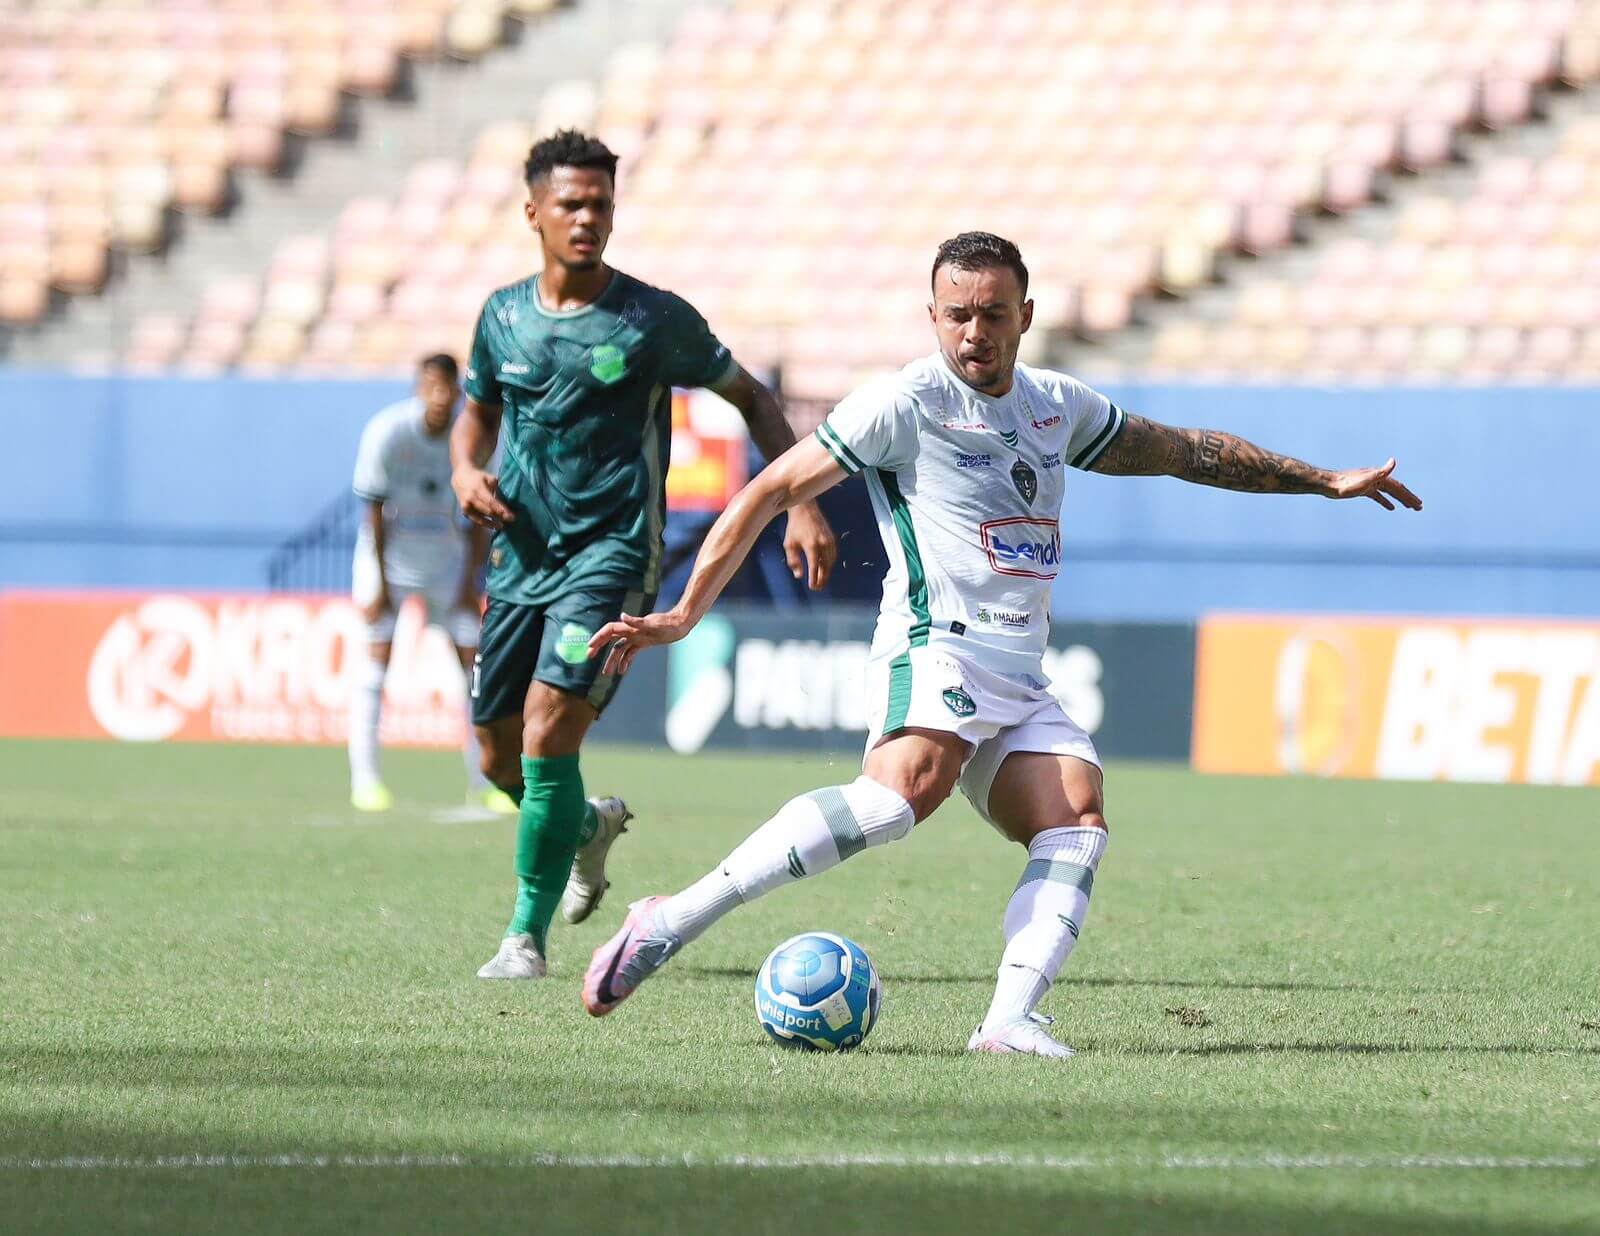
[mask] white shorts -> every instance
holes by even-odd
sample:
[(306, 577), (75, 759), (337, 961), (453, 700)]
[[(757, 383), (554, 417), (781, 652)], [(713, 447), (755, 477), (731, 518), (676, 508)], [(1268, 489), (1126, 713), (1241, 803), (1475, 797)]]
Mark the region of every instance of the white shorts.
[(961, 790), (983, 818), (993, 824), (987, 809), (990, 788), (1006, 756), (1017, 751), (1073, 756), (1100, 768), (1100, 759), (1090, 736), (1066, 714), (1041, 673), (1037, 675), (1001, 674), (981, 666), (947, 646), (921, 646), (892, 659), (881, 658), (869, 663), (866, 677), (869, 729), (866, 750), (870, 751), (884, 735), (906, 727), (953, 733), (971, 745), (960, 779)]
[[(420, 597), (424, 606), (426, 623), (441, 627), (457, 647), (475, 648), (478, 644), (481, 615), (457, 604), (461, 585), (460, 573), (452, 572), (448, 579), (441, 578), (421, 587), (407, 587), (390, 583), (389, 590), (392, 605), (374, 621), (365, 624), (369, 643), (392, 643), (399, 607), (411, 596)], [(375, 598), (379, 589), (379, 574), (376, 554), (358, 545), (352, 567), (352, 593), (355, 603), (363, 608)]]

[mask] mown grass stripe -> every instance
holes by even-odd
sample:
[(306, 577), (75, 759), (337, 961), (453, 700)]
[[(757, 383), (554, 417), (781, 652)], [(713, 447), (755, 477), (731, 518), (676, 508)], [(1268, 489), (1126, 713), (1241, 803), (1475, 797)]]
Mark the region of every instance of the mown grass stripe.
[(1441, 1153), (1388, 1155), (1267, 1153), (1252, 1155), (1075, 1156), (950, 1153), (839, 1152), (830, 1154), (718, 1155), (568, 1154), (551, 1152), (499, 1158), (462, 1155), (377, 1155), (289, 1153), (276, 1155), (204, 1154), (153, 1156), (90, 1155), (0, 1158), (0, 1172), (109, 1171), (412, 1169), (526, 1169), (530, 1168), (623, 1169), (746, 1169), (953, 1168), (1076, 1171), (1116, 1170), (1233, 1171), (1446, 1171), (1457, 1170), (1524, 1171), (1592, 1170), (1600, 1167), (1600, 1156), (1497, 1156)]

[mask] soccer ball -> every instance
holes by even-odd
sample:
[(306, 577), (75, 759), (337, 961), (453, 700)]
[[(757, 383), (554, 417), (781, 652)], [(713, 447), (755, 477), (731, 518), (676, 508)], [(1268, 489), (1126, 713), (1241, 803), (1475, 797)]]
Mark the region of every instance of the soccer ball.
[(883, 996), (877, 972), (863, 949), (857, 943), (833, 933), (815, 932), (798, 935), (777, 946), (761, 966), (755, 985), (756, 1015), (766, 1033), (781, 1045), (809, 1050), (846, 1051), (858, 1047), (875, 1025)]

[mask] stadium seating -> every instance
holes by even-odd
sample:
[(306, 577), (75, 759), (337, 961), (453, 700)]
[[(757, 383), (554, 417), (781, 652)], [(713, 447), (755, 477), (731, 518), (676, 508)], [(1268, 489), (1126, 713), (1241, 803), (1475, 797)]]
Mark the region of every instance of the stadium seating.
[(1504, 156), (1480, 168), (1470, 195), (1461, 200), (1432, 195), (1413, 198), (1395, 220), (1392, 235), (1380, 241), (1352, 238), (1329, 245), (1303, 281), (1260, 280), (1243, 290), (1231, 319), (1220, 323), (1187, 322), (1161, 331), (1153, 344), (1149, 367), (1157, 372), (1384, 380), (1400, 378), (1547, 381), (1600, 379), (1600, 113), (1568, 124), (1558, 150), (1543, 159)]
[[(52, 293), (90, 293), (104, 286), (116, 251), (151, 252), (167, 240), (169, 210), (216, 213), (228, 205), (234, 168), (277, 168), (288, 136), (330, 134), (340, 122), (342, 93), (385, 94), (395, 87), (402, 57), (448, 53), (470, 59), (498, 41), (507, 10), (529, 13), (554, 6), (553, 0), (125, 0), (0, 0), (0, 324), (37, 322), (48, 309)], [(136, 349), (152, 348), (171, 333), (153, 329), (137, 331)]]
[[(643, 277), (684, 291), (750, 364), (782, 366), (791, 392), (828, 395), (927, 346), (923, 288), (934, 244), (963, 227), (985, 227), (1017, 238), (1034, 272), (1035, 350), (1068, 333), (1101, 338), (1127, 325), (1141, 296), (1185, 293), (1213, 279), (1219, 254), (1272, 252), (1292, 243), (1299, 215), (1362, 206), (1386, 170), (1428, 170), (1449, 160), (1461, 130), (1521, 123), (1545, 86), (1600, 79), (1600, 5), (1593, 0), (1294, 0), (1132, 0), (1114, 5), (1056, 0), (997, 0), (977, 7), (938, 0), (746, 0), (685, 13), (669, 48), (620, 47), (599, 84), (575, 81), (544, 96), (535, 115), (488, 128), (463, 162), (421, 162), (394, 195), (351, 200), (329, 236), (288, 238), (256, 287), (229, 285), (201, 299), (189, 324), (163, 316), (135, 326), (126, 358), (134, 367), (369, 372), (400, 370), (425, 349), (463, 350), (484, 294), (527, 272), (536, 254), (520, 212), (519, 162), (534, 135), (566, 122), (594, 125), (624, 156), (614, 261)], [(1161, 362), (1182, 369), (1200, 352), (1248, 357), (1260, 342), (1255, 319), (1216, 329), (1186, 322), (1161, 338)], [(1313, 323), (1278, 319), (1269, 349), (1288, 366), (1311, 349)], [(92, 286), (90, 253), (65, 249), (44, 276), (62, 286)], [(474, 45), (484, 5), (460, 4), (444, 34), (464, 51)], [(1354, 348), (1350, 321), (1330, 323), (1333, 353)], [(1406, 336), (1390, 332), (1383, 355), (1403, 356)], [(1432, 339), (1430, 355), (1449, 356), (1456, 335)], [(1540, 340), (1540, 356), (1566, 355), (1553, 334)], [(37, 201), (15, 221), (39, 229)]]
[[(1450, 157), (1454, 133), (1470, 125), (1512, 125), (1527, 116), (1535, 90), (1562, 77), (1588, 80), (1597, 73), (1596, 35), (1572, 0), (1309, 2), (1143, 0), (1118, 6), (1017, 1), (976, 6), (897, 0), (842, 5), (756, 0), (686, 15), (665, 55), (644, 46), (621, 49), (597, 92), (580, 82), (546, 101), (532, 124), (506, 123), (484, 133), (465, 165), (421, 164), (394, 198), (351, 201), (330, 243), (276, 260), (252, 323), (203, 305), (182, 359), (215, 366), (233, 347), (237, 363), (327, 371), (396, 369), (428, 347), (462, 348), (484, 293), (526, 271), (534, 252), (519, 211), (518, 161), (532, 135), (562, 120), (594, 124), (625, 156), (615, 261), (647, 278), (684, 290), (749, 362), (781, 364), (796, 393), (835, 393), (868, 372), (927, 347), (922, 288), (934, 244), (960, 227), (983, 226), (1017, 237), (1034, 271), (1039, 340), (1066, 330), (1094, 336), (1125, 326), (1137, 297), (1158, 290), (1181, 293), (1210, 278), (1220, 251), (1266, 252), (1290, 243), (1299, 211), (1348, 209), (1368, 201), (1376, 175), (1392, 167), (1428, 168)], [(171, 324), (156, 322), (140, 338), (156, 340), (134, 360), (171, 359)], [(1298, 336), (1277, 343), (1291, 357)]]

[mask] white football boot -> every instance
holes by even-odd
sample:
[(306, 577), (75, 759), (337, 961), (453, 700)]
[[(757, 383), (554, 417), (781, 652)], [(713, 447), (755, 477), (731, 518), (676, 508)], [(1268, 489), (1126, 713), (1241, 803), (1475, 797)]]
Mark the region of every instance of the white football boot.
[(595, 811), (598, 821), (594, 836), (576, 854), (561, 904), (561, 913), (566, 922), (576, 925), (588, 918), (598, 906), (609, 884), (605, 877), (605, 866), (610, 849), (620, 835), (627, 831), (626, 823), (634, 817), (620, 797), (604, 797), (587, 799)]
[(546, 962), (529, 934), (516, 934), (504, 937), (495, 956), (478, 970), (477, 977), (481, 979), (537, 979), (546, 977)]
[(1053, 1018), (1033, 1012), (1026, 1020), (1009, 1023), (987, 1033), (981, 1024), (973, 1033), (966, 1048), (970, 1052), (1005, 1054), (1027, 1054), (1060, 1059), (1073, 1057), (1076, 1053), (1071, 1047), (1059, 1042), (1044, 1029), (1053, 1023)]

